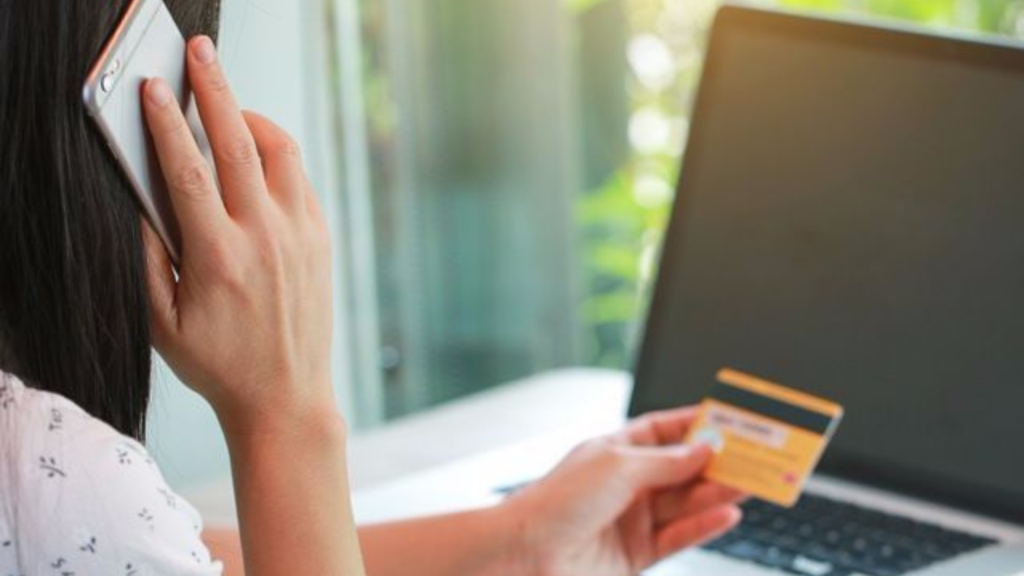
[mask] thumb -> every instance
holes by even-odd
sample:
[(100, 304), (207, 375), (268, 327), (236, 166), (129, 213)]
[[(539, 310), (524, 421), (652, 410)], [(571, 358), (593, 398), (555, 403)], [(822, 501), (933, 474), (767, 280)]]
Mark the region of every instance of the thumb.
[(626, 472), (627, 476), (634, 490), (644, 490), (665, 488), (689, 483), (697, 479), (712, 457), (712, 451), (706, 444), (681, 445), (650, 447), (632, 447), (627, 450), (630, 456)]
[(147, 222), (143, 221), (142, 227), (146, 265), (146, 274), (151, 321), (154, 341), (158, 348), (177, 324), (176, 295), (177, 286), (173, 269), (169, 256), (160, 238)]

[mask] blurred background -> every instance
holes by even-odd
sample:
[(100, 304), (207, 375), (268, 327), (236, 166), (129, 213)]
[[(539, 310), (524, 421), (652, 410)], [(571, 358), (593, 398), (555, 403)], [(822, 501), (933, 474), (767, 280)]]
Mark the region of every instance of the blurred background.
[[(244, 105), (265, 112), (286, 126), (304, 146), (309, 171), (326, 207), (336, 240), (335, 370), (338, 396), (354, 430), (366, 430), (446, 401), (558, 367), (587, 365), (629, 370), (663, 231), (673, 198), (707, 34), (719, 0), (225, 0), (221, 52)], [(210, 410), (165, 373), (154, 404), (151, 446), (175, 485), (186, 485), (228, 474), (226, 454)], [(1018, 37), (1024, 36), (1024, 0), (766, 0), (761, 4)]]

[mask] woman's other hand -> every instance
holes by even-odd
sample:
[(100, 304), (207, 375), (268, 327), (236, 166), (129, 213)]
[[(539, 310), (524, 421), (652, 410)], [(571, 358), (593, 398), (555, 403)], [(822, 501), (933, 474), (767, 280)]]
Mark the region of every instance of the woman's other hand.
[(302, 419), (322, 410), (333, 416), (335, 405), (332, 391), (330, 360), (332, 294), (328, 230), (309, 182), (296, 143), (280, 128), (259, 115), (240, 112), (209, 38), (199, 38), (189, 43), (189, 75), (199, 110), (213, 150), (218, 175), (211, 172), (167, 83), (157, 78), (146, 84), (144, 98), (146, 116), (182, 232), (181, 276), (176, 279), (166, 252), (154, 232), (146, 225), (152, 322), (155, 346), (182, 380), (208, 400), (226, 426), (246, 428), (252, 422), (267, 423), (273, 418)]
[(699, 479), (712, 454), (706, 446), (685, 446), (680, 442), (696, 416), (692, 408), (651, 414), (633, 422), (619, 434), (590, 441), (576, 449), (547, 477), (512, 497), (504, 506), (520, 520), (521, 550), (514, 555), (522, 566), (521, 573), (545, 576), (633, 576), (667, 556), (718, 537), (738, 524), (742, 514), (737, 505), (743, 495)]

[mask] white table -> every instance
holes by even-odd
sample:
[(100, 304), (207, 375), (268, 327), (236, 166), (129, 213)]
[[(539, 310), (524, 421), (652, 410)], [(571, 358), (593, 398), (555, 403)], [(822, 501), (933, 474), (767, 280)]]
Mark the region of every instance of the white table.
[[(589, 437), (614, 430), (623, 424), (632, 382), (627, 374), (608, 370), (573, 369), (546, 373), (494, 389), (396, 421), (384, 427), (352, 438), (349, 450), (350, 473), (357, 519), (363, 523), (485, 505), (498, 499), (492, 488), (541, 476), (574, 446)], [(183, 491), (183, 495), (198, 508), (210, 525), (228, 526), (237, 524), (230, 477), (224, 479)]]
[[(520, 483), (543, 475), (581, 440), (618, 429), (623, 423), (632, 383), (624, 373), (595, 370), (570, 370), (548, 373), (495, 389), (395, 422), (379, 430), (355, 436), (350, 444), (350, 461), (356, 518), (362, 524), (413, 516), (459, 510), (495, 503), (501, 499), (495, 488)], [(714, 574), (736, 576), (760, 576), (764, 573), (752, 565), (732, 562), (718, 555), (691, 550), (647, 571), (647, 576), (704, 576)], [(228, 526), (236, 524), (231, 481), (227, 478), (183, 493), (200, 510), (210, 525)], [(1024, 563), (1024, 544), (991, 549), (987, 556), (994, 573), (1022, 576), (1018, 571)], [(893, 495), (862, 491), (863, 496), (880, 498), (887, 509), (912, 515), (911, 510), (921, 513), (921, 502)], [(962, 576), (971, 572), (955, 561), (927, 573), (931, 576)], [(816, 487), (825, 492), (842, 488), (840, 481), (819, 479)], [(941, 524), (945, 509), (935, 506), (923, 520)], [(1020, 528), (1006, 526), (1007, 542), (1021, 542)], [(963, 528), (981, 533), (980, 525), (958, 516)]]

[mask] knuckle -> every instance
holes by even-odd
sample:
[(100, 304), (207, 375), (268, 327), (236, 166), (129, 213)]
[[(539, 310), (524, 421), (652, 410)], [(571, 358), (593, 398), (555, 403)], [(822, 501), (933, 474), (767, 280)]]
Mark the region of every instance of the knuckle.
[(254, 245), (256, 249), (261, 268), (265, 270), (273, 270), (278, 268), (281, 260), (281, 253), (288, 247), (281, 245), (285, 242), (277, 237), (268, 226), (254, 238)]
[(248, 166), (256, 164), (260, 161), (258, 151), (254, 143), (249, 138), (237, 138), (226, 143), (219, 155), (221, 159), (233, 165)]
[(630, 467), (631, 459), (630, 454), (623, 445), (610, 444), (605, 446), (601, 456), (600, 460), (607, 474), (611, 476), (618, 474), (627, 474)]
[(300, 159), (302, 155), (301, 148), (295, 139), (286, 134), (283, 134), (271, 144), (269, 149), (269, 153), (282, 158)]
[(208, 93), (219, 96), (228, 96), (231, 92), (230, 84), (224, 74), (219, 69), (211, 68), (210, 72), (207, 76), (203, 86)]
[(291, 275), (288, 273), (291, 271), (288, 265), (288, 259), (282, 246), (276, 243), (263, 241), (259, 243), (255, 248), (254, 263), (254, 268), (260, 272), (261, 277), (273, 282), (276, 287), (278, 283), (288, 281)]
[(231, 263), (235, 260), (232, 257), (232, 252), (225, 242), (215, 240), (211, 240), (205, 248), (205, 255), (204, 260), (210, 268), (210, 273), (217, 276), (226, 275), (231, 269)]
[(218, 280), (220, 284), (232, 291), (238, 291), (246, 286), (246, 274), (235, 250), (231, 249), (225, 242), (214, 242), (208, 247), (206, 261), (209, 268), (208, 273)]
[(251, 292), (252, 286), (244, 267), (236, 261), (226, 261), (221, 269), (221, 279), (223, 283), (228, 289), (230, 293), (237, 295), (243, 295)]
[(250, 226), (251, 235), (250, 240), (255, 251), (255, 255), (260, 269), (266, 271), (276, 271), (281, 269), (291, 249), (292, 239), (286, 232), (287, 228), (281, 225), (276, 215), (271, 212), (260, 214), (251, 221)]
[(594, 470), (610, 482), (628, 484), (632, 473), (632, 461), (628, 453), (623, 447), (613, 444), (604, 444), (594, 453), (592, 464)]
[(167, 106), (164, 113), (165, 119), (165, 127), (164, 132), (167, 137), (175, 141), (179, 140), (187, 131), (190, 138), (192, 138), (186, 121), (182, 114), (173, 106)]
[(205, 166), (199, 162), (191, 162), (178, 170), (173, 176), (171, 180), (171, 187), (183, 195), (191, 197), (198, 197), (206, 195), (210, 192), (210, 182), (208, 172)]

